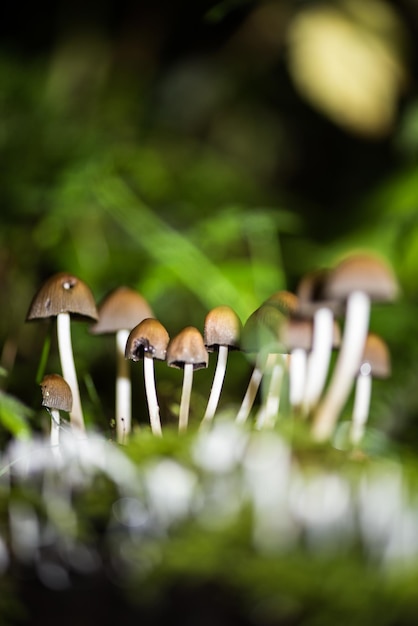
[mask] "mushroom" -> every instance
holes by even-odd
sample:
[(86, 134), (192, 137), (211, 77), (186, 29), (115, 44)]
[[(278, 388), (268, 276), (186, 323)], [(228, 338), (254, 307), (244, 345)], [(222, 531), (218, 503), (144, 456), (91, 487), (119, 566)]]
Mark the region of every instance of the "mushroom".
[(270, 380), (265, 400), (257, 418), (257, 422), (259, 426), (271, 420), (277, 413), (279, 408), (280, 392), (285, 365), (283, 357), (284, 349), (280, 336), (280, 330), (289, 311), (295, 305), (294, 294), (286, 291), (280, 291), (272, 296), (250, 315), (244, 325), (242, 333), (242, 349), (256, 355), (254, 367), (240, 408), (236, 417), (238, 424), (246, 421), (253, 405), (262, 380), (266, 372), (270, 372)]
[(116, 288), (104, 297), (98, 307), (99, 318), (98, 322), (90, 327), (90, 332), (95, 335), (104, 334), (115, 334), (116, 344), (116, 369), (115, 402), (116, 437), (118, 443), (125, 443), (131, 431), (132, 409), (132, 394), (129, 364), (125, 358), (126, 343), (131, 329), (145, 319), (153, 317), (153, 313), (149, 304), (141, 294), (125, 285)]
[(340, 350), (328, 388), (314, 415), (313, 428), (313, 437), (318, 440), (325, 440), (332, 435), (336, 422), (349, 394), (357, 372), (360, 366), (363, 351), (368, 331), (371, 301), (392, 301), (398, 293), (398, 284), (390, 268), (380, 259), (368, 254), (356, 254), (343, 259), (329, 274), (324, 287), (324, 294), (326, 298), (333, 300), (337, 299), (346, 303), (346, 315)]
[(56, 317), (58, 346), (62, 372), (64, 378), (69, 385), (72, 393), (73, 401), (72, 408), (70, 412), (70, 421), (73, 428), (79, 431), (84, 431), (85, 427), (75, 366), (71, 338), (70, 317), (92, 321), (98, 320), (98, 314), (93, 296), (88, 286), (78, 278), (68, 272), (60, 272), (50, 277), (41, 287), (31, 303), (27, 317), (27, 321), (44, 318)]
[(350, 439), (353, 444), (358, 444), (363, 437), (365, 425), (368, 420), (372, 385), (372, 378), (377, 378), (384, 379), (389, 377), (391, 373), (390, 353), (386, 342), (378, 335), (374, 333), (369, 333), (366, 340), (359, 370), (356, 377), (354, 401), (350, 434)]
[(166, 357), (167, 348), (169, 341), (169, 336), (167, 331), (163, 325), (155, 318), (146, 318), (133, 328), (129, 334), (126, 344), (125, 357), (134, 361), (143, 359), (144, 363), (144, 380), (150, 420), (151, 429), (154, 434), (160, 436), (162, 435), (158, 401), (156, 392), (154, 366), (154, 359), (165, 361)]
[(70, 387), (63, 377), (57, 374), (46, 374), (43, 378), (40, 384), (42, 395), (42, 405), (48, 409), (51, 417), (51, 421), (50, 442), (52, 447), (56, 448), (59, 444), (60, 416), (60, 411), (70, 412), (72, 407), (72, 393)]
[(206, 368), (208, 364), (208, 352), (204, 344), (203, 336), (198, 329), (192, 326), (188, 326), (175, 336), (168, 344), (166, 358), (168, 366), (183, 369), (183, 382), (180, 405), (179, 418), (179, 431), (182, 432), (186, 430), (188, 425), (190, 401), (194, 370)]
[(204, 326), (204, 341), (208, 352), (217, 352), (218, 356), (211, 390), (206, 410), (202, 422), (203, 423), (209, 422), (213, 419), (219, 400), (225, 375), (229, 349), (232, 350), (238, 349), (238, 345), (242, 328), (241, 322), (238, 316), (231, 307), (224, 305), (213, 308), (206, 316)]

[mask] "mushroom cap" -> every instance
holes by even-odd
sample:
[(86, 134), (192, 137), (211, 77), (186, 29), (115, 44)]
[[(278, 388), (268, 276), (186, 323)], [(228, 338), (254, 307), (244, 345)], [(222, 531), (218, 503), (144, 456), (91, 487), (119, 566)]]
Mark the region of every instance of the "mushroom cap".
[(83, 281), (71, 274), (66, 272), (60, 272), (51, 276), (41, 287), (33, 299), (26, 320), (31, 320), (56, 316), (62, 313), (69, 313), (79, 319), (94, 321), (98, 320), (98, 314), (93, 295), (90, 289)]
[(43, 378), (40, 384), (42, 393), (42, 406), (52, 409), (62, 410), (70, 413), (72, 406), (72, 393), (70, 387), (63, 377), (57, 374), (46, 374)]
[(312, 346), (313, 330), (313, 323), (312, 319), (304, 318), (289, 317), (284, 320), (279, 332), (280, 340), (285, 349), (286, 352), (290, 352), (295, 349), (301, 349), (306, 351), (310, 350)]
[(280, 312), (287, 316), (293, 315), (297, 314), (299, 307), (299, 299), (297, 295), (292, 292), (285, 290), (279, 290), (270, 296), (264, 303), (277, 307)]
[(206, 315), (204, 326), (204, 342), (208, 350), (212, 352), (216, 350), (221, 346), (226, 346), (230, 349), (238, 349), (240, 337), (242, 329), (242, 324), (236, 312), (230, 307), (226, 305), (222, 305), (214, 308)]
[(367, 336), (361, 361), (360, 371), (363, 373), (368, 373), (367, 370), (364, 366), (369, 366), (371, 375), (376, 378), (388, 378), (391, 374), (391, 362), (389, 349), (385, 341), (377, 334), (370, 332)]
[(169, 334), (161, 322), (154, 318), (145, 318), (131, 330), (126, 343), (125, 357), (134, 361), (138, 361), (145, 357), (161, 360), (165, 360), (166, 356), (167, 348), (169, 341)]
[(325, 294), (324, 289), (331, 270), (327, 268), (321, 268), (308, 273), (303, 276), (299, 283), (296, 291), (299, 301), (299, 305), (298, 312), (301, 316), (312, 317), (319, 308), (327, 308), (331, 310), (334, 315), (341, 315), (343, 311), (343, 304), (340, 299), (331, 298)]
[(181, 369), (187, 364), (192, 364), (194, 370), (206, 368), (208, 364), (208, 352), (205, 346), (202, 334), (200, 333), (198, 329), (192, 326), (186, 327), (172, 339), (170, 341), (167, 350), (166, 360), (169, 366)]
[(269, 353), (284, 353), (287, 351), (281, 339), (281, 329), (286, 320), (286, 316), (281, 312), (277, 306), (269, 303), (263, 304), (250, 315), (243, 326), (241, 346), (244, 351), (254, 353), (262, 351)]
[(98, 307), (99, 320), (88, 329), (93, 334), (104, 334), (115, 333), (121, 330), (130, 330), (144, 319), (154, 317), (151, 307), (142, 295), (136, 291), (126, 286), (121, 286), (116, 288), (104, 297)]
[(324, 291), (325, 297), (333, 300), (337, 299), (344, 302), (352, 291), (362, 291), (368, 294), (371, 300), (384, 302), (394, 300), (398, 294), (399, 288), (397, 281), (390, 267), (382, 259), (372, 255), (364, 253), (350, 255), (340, 262), (330, 272), (324, 284)]

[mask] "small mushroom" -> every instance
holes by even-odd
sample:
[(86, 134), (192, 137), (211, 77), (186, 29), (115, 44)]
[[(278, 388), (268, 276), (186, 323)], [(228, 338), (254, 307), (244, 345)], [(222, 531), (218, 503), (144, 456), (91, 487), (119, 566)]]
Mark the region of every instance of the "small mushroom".
[(328, 388), (314, 415), (313, 428), (313, 437), (318, 440), (325, 440), (332, 435), (336, 422), (349, 394), (359, 367), (368, 331), (371, 301), (392, 301), (397, 296), (399, 288), (393, 273), (386, 263), (380, 259), (369, 254), (354, 254), (344, 259), (330, 272), (324, 288), (325, 297), (332, 300), (338, 299), (346, 304), (346, 315), (340, 351), (336, 363)]
[(164, 361), (166, 358), (167, 348), (169, 341), (169, 336), (167, 331), (163, 325), (155, 318), (147, 318), (134, 327), (129, 334), (126, 344), (125, 357), (134, 361), (143, 360), (144, 364), (144, 377), (146, 394), (149, 412), (151, 429), (154, 434), (160, 436), (162, 435), (159, 407), (156, 390), (154, 366), (154, 359)]
[(131, 431), (132, 411), (132, 390), (129, 364), (125, 358), (126, 343), (131, 329), (145, 319), (153, 317), (153, 313), (149, 304), (141, 294), (125, 285), (116, 288), (104, 297), (98, 307), (99, 320), (90, 327), (90, 332), (95, 335), (104, 334), (115, 334), (116, 344), (116, 373), (115, 398), (116, 439), (120, 443), (125, 443)]
[(71, 412), (72, 404), (72, 393), (70, 387), (63, 377), (57, 374), (46, 374), (43, 378), (40, 384), (42, 395), (42, 405), (48, 409), (51, 417), (51, 421), (50, 442), (52, 447), (56, 447), (59, 445), (60, 417), (60, 411)]
[(169, 341), (166, 358), (168, 366), (183, 369), (183, 382), (180, 405), (179, 418), (179, 431), (183, 432), (187, 429), (189, 416), (190, 400), (194, 371), (208, 366), (208, 352), (205, 346), (202, 334), (194, 326), (188, 326)]
[(355, 386), (355, 392), (350, 435), (351, 442), (356, 445), (361, 441), (369, 415), (370, 399), (371, 401), (372, 378), (387, 379), (391, 373), (391, 366), (389, 349), (385, 341), (378, 335), (374, 333), (369, 333), (367, 337), (361, 361), (361, 365), (357, 374)]
[(67, 272), (60, 272), (50, 277), (41, 287), (32, 301), (27, 316), (27, 321), (38, 319), (56, 317), (58, 346), (63, 376), (71, 388), (73, 400), (72, 408), (70, 414), (70, 421), (73, 428), (79, 431), (84, 431), (85, 427), (75, 366), (71, 339), (70, 316), (76, 319), (94, 321), (98, 320), (98, 314), (93, 296), (88, 286), (78, 278)]
[(236, 350), (238, 347), (242, 326), (240, 319), (234, 310), (228, 306), (224, 305), (213, 308), (206, 316), (204, 326), (204, 341), (207, 348), (208, 352), (217, 352), (217, 360), (214, 377), (208, 402), (202, 424), (206, 423), (212, 420), (217, 408), (226, 372), (226, 368), (229, 350)]
[(251, 314), (245, 323), (242, 332), (242, 339), (241, 344), (244, 351), (255, 354), (255, 364), (242, 402), (236, 417), (237, 423), (243, 423), (248, 418), (264, 375), (269, 372), (270, 378), (265, 400), (259, 412), (256, 423), (260, 426), (269, 422), (278, 414), (281, 386), (285, 365), (283, 357), (285, 349), (280, 336), (281, 329), (290, 308), (294, 302), (291, 292), (282, 291), (275, 294)]

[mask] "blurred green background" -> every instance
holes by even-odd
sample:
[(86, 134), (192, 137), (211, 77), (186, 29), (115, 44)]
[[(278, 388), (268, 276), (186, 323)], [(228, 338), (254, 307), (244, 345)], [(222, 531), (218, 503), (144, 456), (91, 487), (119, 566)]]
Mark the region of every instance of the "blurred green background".
[[(334, 263), (340, 255), (361, 247), (380, 252), (394, 266), (403, 292), (397, 304), (373, 308), (372, 328), (383, 335), (392, 351), (393, 375), (389, 382), (375, 384), (371, 423), (399, 440), (414, 443), (418, 440), (418, 350), (416, 317), (418, 249), (418, 95), (416, 87), (418, 52), (418, 9), (412, 0), (316, 2), (230, 0), (193, 2), (55, 2), (5, 8), (0, 30), (0, 110), (1, 294), (0, 341), (3, 390), (32, 409), (31, 426), (41, 428), (39, 366), (49, 324), (24, 323), (30, 301), (44, 279), (65, 269), (85, 280), (98, 301), (115, 286), (128, 285), (141, 291), (172, 336), (189, 323), (202, 329), (205, 313), (216, 304), (233, 305), (243, 321), (269, 295), (282, 288), (294, 290), (305, 271)], [(113, 416), (114, 345), (112, 339), (89, 336), (86, 324), (73, 324), (74, 348), (88, 419), (106, 430)], [(222, 403), (240, 403), (251, 366), (241, 354), (233, 354)], [(162, 364), (157, 370), (165, 419), (174, 418), (182, 376)], [(205, 371), (195, 375), (193, 411), (203, 413), (214, 363)], [(135, 406), (144, 402), (139, 365), (133, 366)], [(60, 371), (53, 334), (46, 370)], [(137, 421), (146, 417), (138, 410)]]

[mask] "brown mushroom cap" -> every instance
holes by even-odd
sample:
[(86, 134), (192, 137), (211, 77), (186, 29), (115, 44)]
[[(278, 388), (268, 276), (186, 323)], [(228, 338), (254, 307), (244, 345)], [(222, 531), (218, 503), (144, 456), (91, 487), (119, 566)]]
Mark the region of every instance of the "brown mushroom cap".
[(288, 316), (297, 314), (299, 306), (299, 300), (297, 295), (289, 291), (285, 290), (279, 290), (270, 296), (264, 303), (277, 307), (278, 309), (283, 315)]
[(188, 326), (175, 336), (168, 345), (166, 359), (169, 366), (181, 369), (187, 364), (193, 365), (193, 370), (206, 368), (208, 364), (208, 352), (205, 346), (202, 334), (200, 333), (198, 329), (192, 326)]
[(70, 413), (72, 406), (72, 393), (70, 387), (63, 377), (57, 374), (46, 374), (43, 378), (40, 384), (42, 393), (42, 406), (52, 409), (62, 410)]
[(330, 271), (323, 288), (325, 297), (333, 300), (337, 299), (344, 302), (352, 291), (362, 291), (368, 294), (371, 300), (384, 302), (394, 300), (398, 294), (399, 290), (397, 281), (390, 267), (380, 258), (365, 253), (363, 254), (354, 254), (342, 260), (334, 269)]
[(146, 318), (153, 318), (154, 314), (145, 298), (138, 292), (126, 286), (121, 286), (116, 288), (104, 297), (98, 307), (99, 318), (98, 322), (90, 327), (91, 334), (106, 334), (115, 333), (120, 330), (130, 330)]
[(54, 317), (62, 313), (69, 313), (77, 318), (92, 321), (98, 320), (98, 313), (92, 292), (86, 284), (78, 278), (67, 272), (60, 272), (50, 277), (41, 287), (33, 299), (26, 320), (32, 320), (42, 318)]
[(391, 363), (389, 350), (385, 341), (378, 335), (374, 333), (369, 333), (367, 337), (361, 362), (361, 371), (364, 371), (363, 365), (370, 365), (370, 374), (376, 378), (388, 378), (391, 373)]
[(299, 303), (298, 313), (302, 316), (312, 317), (319, 308), (328, 308), (336, 315), (340, 315), (343, 311), (343, 304), (340, 299), (332, 298), (325, 294), (324, 288), (328, 279), (331, 270), (327, 268), (322, 268), (308, 273), (303, 276), (298, 285), (296, 292), (298, 297)]
[(230, 349), (238, 349), (240, 337), (242, 329), (242, 324), (236, 312), (230, 307), (226, 305), (222, 305), (214, 308), (206, 315), (204, 326), (204, 342), (209, 352), (216, 351), (221, 346), (226, 346)]
[(169, 334), (163, 325), (156, 318), (145, 318), (131, 330), (126, 343), (125, 357), (134, 361), (138, 361), (145, 357), (154, 358), (160, 360), (165, 360), (166, 356), (167, 348), (169, 341)]

